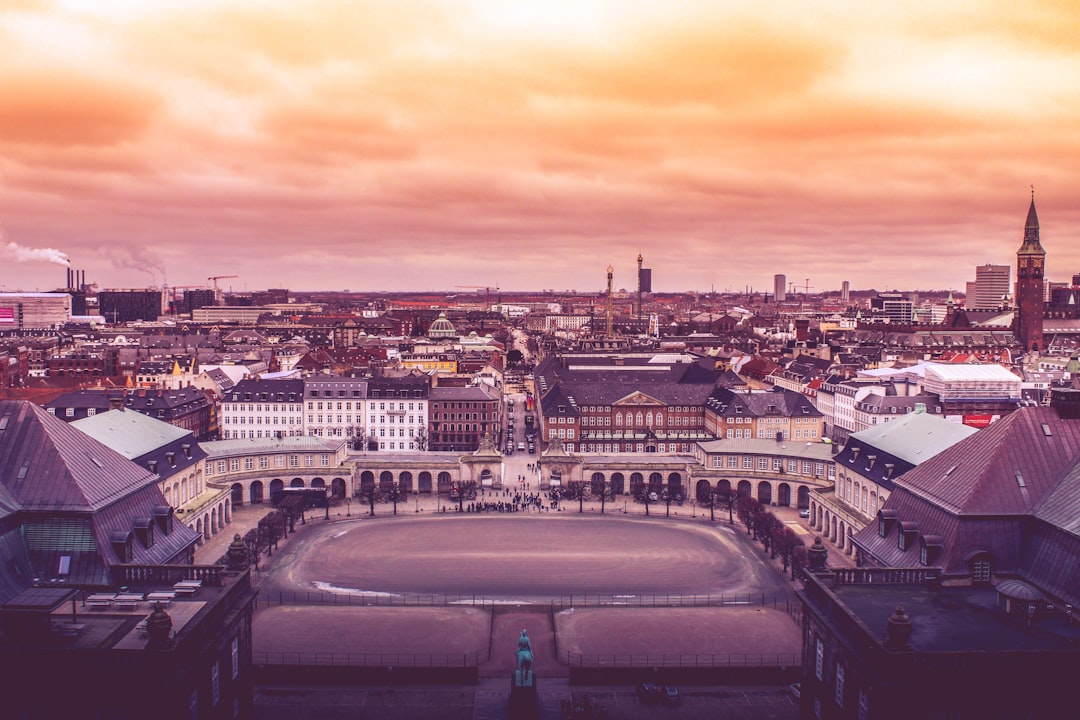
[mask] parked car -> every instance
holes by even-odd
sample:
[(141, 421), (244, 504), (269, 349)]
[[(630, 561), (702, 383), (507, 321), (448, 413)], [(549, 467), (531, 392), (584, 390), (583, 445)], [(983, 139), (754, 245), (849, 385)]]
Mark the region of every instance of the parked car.
[(672, 706), (680, 704), (681, 700), (678, 688), (674, 686), (664, 686), (663, 691), (663, 700), (666, 705)]
[(648, 704), (656, 703), (660, 699), (661, 693), (659, 687), (652, 683), (640, 683), (636, 688), (636, 692), (638, 697), (641, 702)]
[(810, 511), (808, 508), (804, 508), (799, 510), (799, 517), (802, 518), (809, 518), (810, 516)]

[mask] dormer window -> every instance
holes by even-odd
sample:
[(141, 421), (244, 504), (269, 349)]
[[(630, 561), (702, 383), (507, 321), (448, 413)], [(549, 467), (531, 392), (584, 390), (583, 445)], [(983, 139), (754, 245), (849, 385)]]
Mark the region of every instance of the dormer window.
[(914, 522), (908, 521), (906, 522), (900, 522), (900, 531), (898, 535), (897, 545), (901, 551), (905, 551), (915, 539), (918, 535), (918, 524)]
[(892, 463), (887, 463), (884, 465), (885, 471), (885, 479), (891, 479), (895, 470), (895, 465)]
[(867, 458), (868, 462), (866, 470), (870, 470), (874, 467), (877, 457), (876, 455), (869, 455)]
[(878, 533), (879, 537), (886, 538), (889, 534), (896, 521), (896, 514), (895, 510), (882, 509), (878, 513)]
[(182, 450), (185, 458), (190, 459), (192, 458), (192, 449), (190, 444), (182, 444)]
[(175, 452), (166, 452), (166, 458), (171, 467), (176, 467), (176, 457)]

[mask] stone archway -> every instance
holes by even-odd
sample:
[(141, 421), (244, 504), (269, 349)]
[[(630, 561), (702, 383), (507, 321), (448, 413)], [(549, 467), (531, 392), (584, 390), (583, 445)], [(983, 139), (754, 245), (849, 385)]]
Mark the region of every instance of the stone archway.
[(311, 484), (311, 488), (325, 488), (325, 480), (320, 477), (312, 479)]
[(772, 504), (772, 486), (770, 482), (766, 481), (760, 481), (758, 484), (757, 500), (763, 505), (768, 506)]
[(413, 482), (413, 476), (411, 472), (407, 471), (401, 471), (398, 477), (399, 486), (410, 493), (414, 491)]
[(432, 491), (432, 476), (430, 472), (426, 471), (421, 471), (418, 476), (418, 492), (430, 494)]
[(722, 495), (730, 496), (732, 493), (732, 488), (729, 480), (726, 479), (722, 479), (717, 482), (716, 488), (716, 492)]
[(290, 488), (301, 488), (305, 487), (305, 481), (301, 478), (297, 477), (292, 479), (290, 483)]
[(269, 489), (270, 493), (271, 499), (277, 494), (279, 494), (284, 487), (284, 482), (280, 479), (275, 479), (271, 481)]
[(748, 480), (739, 481), (737, 488), (737, 493), (738, 497), (752, 497), (752, 489), (751, 484)]
[(611, 475), (610, 484), (612, 494), (617, 495), (625, 494), (625, 479), (623, 473), (616, 472)]
[(451, 473), (442, 470), (437, 477), (437, 492), (441, 493), (445, 492), (450, 493), (453, 483)]
[(361, 473), (360, 480), (360, 489), (363, 490), (374, 487), (375, 483), (375, 477), (372, 471), (365, 470)]
[(243, 501), (243, 487), (240, 483), (236, 483), (231, 486), (231, 496), (234, 506), (242, 505)]
[(644, 485), (644, 478), (642, 473), (636, 472), (631, 474), (630, 481), (630, 491), (636, 497), (640, 488)]
[(488, 488), (493, 487), (493, 475), (490, 469), (484, 468), (480, 474), (480, 483), (481, 487)]
[(251, 484), (249, 490), (250, 503), (257, 504), (263, 502), (263, 490), (264, 490), (262, 481), (255, 480)]
[(789, 507), (791, 503), (791, 489), (789, 483), (780, 483), (777, 492), (777, 506)]
[(334, 498), (344, 498), (346, 495), (346, 484), (344, 478), (334, 478), (331, 482), (331, 493)]
[(797, 506), (801, 509), (805, 509), (810, 507), (810, 492), (808, 487), (804, 486), (800, 486), (797, 491)]
[(697, 503), (708, 503), (709, 495), (712, 489), (711, 483), (707, 479), (702, 479), (697, 482), (695, 489), (695, 495)]

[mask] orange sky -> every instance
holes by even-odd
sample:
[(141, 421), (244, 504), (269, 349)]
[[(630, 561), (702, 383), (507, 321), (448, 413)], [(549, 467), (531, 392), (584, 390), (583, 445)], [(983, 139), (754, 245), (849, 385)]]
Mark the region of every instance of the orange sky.
[(19, 248), (60, 250), (103, 287), (201, 284), (209, 274), (237, 274), (231, 289), (432, 289), (457, 285), (600, 290), (611, 263), (617, 287), (633, 288), (637, 252), (653, 270), (655, 290), (770, 288), (774, 272), (819, 291), (849, 280), (853, 288), (962, 289), (978, 263), (1014, 264), (1034, 183), (1050, 280), (1065, 281), (1080, 270), (1080, 11), (1073, 0), (909, 2), (684, 2), (629, 0), (391, 0), (276, 2), (272, 0), (66, 0), (0, 0), (0, 289), (48, 289), (64, 282), (64, 269), (39, 259), (16, 260)]

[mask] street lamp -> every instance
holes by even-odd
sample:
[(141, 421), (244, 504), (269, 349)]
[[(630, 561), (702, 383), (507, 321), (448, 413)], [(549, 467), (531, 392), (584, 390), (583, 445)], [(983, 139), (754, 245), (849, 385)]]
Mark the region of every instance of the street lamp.
[(346, 497), (347, 513), (347, 517), (351, 517), (351, 497)]
[(418, 493), (414, 493), (414, 499), (416, 504), (416, 508), (415, 512), (419, 514), (419, 495)]

